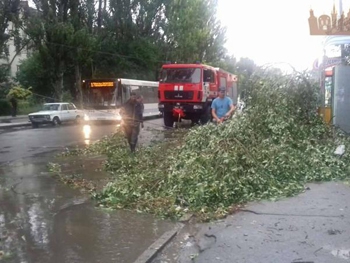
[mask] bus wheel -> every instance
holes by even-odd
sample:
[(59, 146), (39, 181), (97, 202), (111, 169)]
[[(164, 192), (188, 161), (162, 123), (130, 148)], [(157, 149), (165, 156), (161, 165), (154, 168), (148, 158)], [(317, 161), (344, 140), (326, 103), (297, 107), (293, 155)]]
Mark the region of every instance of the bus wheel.
[(170, 112), (164, 112), (163, 118), (164, 120), (164, 125), (167, 127), (169, 127), (173, 128), (174, 123), (174, 119), (172, 113)]

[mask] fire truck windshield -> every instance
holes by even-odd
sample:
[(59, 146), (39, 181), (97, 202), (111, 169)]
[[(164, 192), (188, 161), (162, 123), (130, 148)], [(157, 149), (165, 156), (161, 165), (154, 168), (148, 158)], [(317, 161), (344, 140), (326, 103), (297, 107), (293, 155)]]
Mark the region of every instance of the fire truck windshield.
[(160, 82), (167, 83), (191, 83), (195, 84), (200, 83), (201, 77), (201, 69), (199, 68), (174, 68), (170, 69), (163, 69), (162, 72), (162, 76)]

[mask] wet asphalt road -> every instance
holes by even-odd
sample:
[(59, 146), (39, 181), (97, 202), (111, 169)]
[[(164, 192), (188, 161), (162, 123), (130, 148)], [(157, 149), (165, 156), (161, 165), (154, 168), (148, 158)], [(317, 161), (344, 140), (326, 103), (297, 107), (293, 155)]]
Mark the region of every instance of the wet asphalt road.
[[(54, 155), (68, 147), (87, 144), (99, 139), (105, 135), (113, 133), (117, 127), (113, 125), (97, 125), (89, 127), (77, 125), (63, 125), (59, 127), (44, 127), (37, 129), (24, 129), (0, 134), (0, 262), (46, 263), (83, 262), (108, 262), (131, 263), (148, 247), (159, 237), (174, 225), (170, 222), (161, 221), (149, 215), (143, 215), (125, 211), (106, 211), (95, 207), (88, 194), (72, 188), (64, 184), (48, 173), (47, 163), (53, 161)], [(148, 121), (145, 128), (141, 133), (141, 141), (151, 140), (155, 136), (153, 129), (162, 130), (160, 119)], [(95, 168), (99, 160), (90, 160), (85, 162), (86, 169), (81, 172), (91, 177), (106, 177), (101, 173), (96, 172)], [(66, 166), (79, 166), (76, 160), (67, 160)]]
[[(30, 157), (43, 153), (51, 151), (57, 151), (64, 150), (66, 147), (78, 145), (80, 146), (88, 144), (100, 139), (104, 136), (109, 135), (116, 131), (117, 126), (112, 124), (101, 124), (83, 125), (65, 124), (57, 127), (53, 127), (49, 125), (35, 129), (29, 128), (17, 130), (0, 134), (0, 164), (2, 163), (11, 162)], [(143, 142), (143, 137), (153, 137), (155, 136), (150, 132), (154, 130), (162, 131), (162, 119), (153, 119), (145, 122), (145, 129), (140, 134), (140, 141)]]
[[(0, 134), (0, 163), (6, 162), (10, 162), (25, 158), (31, 157), (37, 154), (55, 150), (63, 150), (66, 146), (75, 145), (84, 145), (86, 141), (85, 140), (84, 128), (80, 125), (66, 124), (58, 127), (46, 126), (35, 129), (23, 129), (16, 131)], [(97, 125), (95, 126), (91, 126), (90, 140), (92, 141), (97, 140), (104, 136), (113, 133), (116, 129), (116, 125)]]

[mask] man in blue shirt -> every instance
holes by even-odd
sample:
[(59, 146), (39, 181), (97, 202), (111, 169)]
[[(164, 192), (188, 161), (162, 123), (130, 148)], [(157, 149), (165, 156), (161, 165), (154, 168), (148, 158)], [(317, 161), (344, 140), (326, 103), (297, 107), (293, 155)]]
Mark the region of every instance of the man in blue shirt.
[(219, 91), (219, 95), (212, 103), (212, 107), (211, 105), (212, 111), (212, 115), (214, 119), (217, 123), (221, 123), (223, 122), (225, 118), (230, 117), (233, 112), (234, 112), (235, 108), (232, 101), (230, 97), (225, 96), (226, 92), (226, 88), (220, 88)]

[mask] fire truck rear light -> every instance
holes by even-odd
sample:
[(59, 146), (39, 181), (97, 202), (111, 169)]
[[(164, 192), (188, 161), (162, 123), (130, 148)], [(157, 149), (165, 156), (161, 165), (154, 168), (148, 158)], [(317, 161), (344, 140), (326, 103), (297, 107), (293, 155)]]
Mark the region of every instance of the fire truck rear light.
[(202, 105), (195, 105), (194, 104), (193, 109), (202, 109), (203, 108)]

